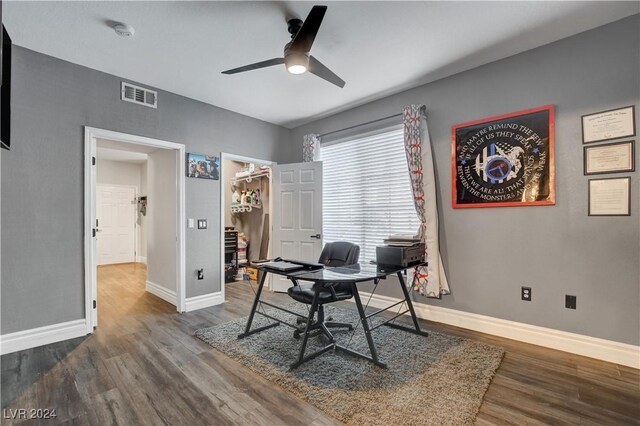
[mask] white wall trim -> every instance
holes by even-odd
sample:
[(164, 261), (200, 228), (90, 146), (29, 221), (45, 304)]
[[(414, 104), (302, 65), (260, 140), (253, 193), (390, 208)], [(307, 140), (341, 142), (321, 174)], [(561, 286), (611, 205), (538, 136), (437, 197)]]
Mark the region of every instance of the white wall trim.
[(147, 264), (147, 257), (145, 256), (136, 256), (136, 262), (138, 263), (142, 263)]
[(178, 255), (176, 259), (176, 295), (173, 303), (178, 312), (184, 312), (185, 308), (186, 282), (186, 238), (185, 227), (186, 223), (185, 190), (185, 145), (167, 141), (86, 126), (84, 126), (85, 148), (84, 183), (85, 192), (84, 203), (84, 242), (85, 286), (85, 310), (88, 314), (86, 324), (87, 333), (92, 333), (98, 321), (97, 309), (93, 309), (93, 303), (97, 298), (97, 281), (95, 252), (97, 243), (92, 235), (96, 217), (95, 195), (97, 182), (95, 169), (92, 165), (92, 158), (96, 156), (96, 139), (101, 138), (131, 144), (148, 146), (176, 151), (177, 212), (176, 216), (177, 228), (176, 243)]
[[(640, 369), (640, 347), (628, 344), (572, 333), (498, 318), (419, 303), (414, 303), (414, 308), (418, 317), (432, 321), (537, 345), (627, 366)], [(399, 301), (401, 299), (361, 292), (361, 298), (366, 300), (371, 296), (370, 307), (383, 308)]]
[(176, 296), (176, 292), (168, 289), (162, 286), (152, 282), (146, 280), (146, 291), (151, 293), (175, 306), (177, 298)]
[(87, 335), (86, 319), (80, 319), (41, 327), (0, 335), (0, 354), (5, 354), (41, 346)]
[(186, 312), (190, 312), (196, 310), (205, 308), (221, 304), (225, 302), (222, 291), (213, 293), (197, 296), (186, 298)]

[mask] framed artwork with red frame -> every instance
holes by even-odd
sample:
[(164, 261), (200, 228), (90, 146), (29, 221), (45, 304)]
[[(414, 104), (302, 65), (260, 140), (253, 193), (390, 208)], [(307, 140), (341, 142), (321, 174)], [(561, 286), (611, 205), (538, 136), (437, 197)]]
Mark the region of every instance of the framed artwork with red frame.
[(547, 105), (525, 110), (454, 125), (452, 129), (452, 208), (506, 207), (555, 205), (554, 120), (554, 105)]

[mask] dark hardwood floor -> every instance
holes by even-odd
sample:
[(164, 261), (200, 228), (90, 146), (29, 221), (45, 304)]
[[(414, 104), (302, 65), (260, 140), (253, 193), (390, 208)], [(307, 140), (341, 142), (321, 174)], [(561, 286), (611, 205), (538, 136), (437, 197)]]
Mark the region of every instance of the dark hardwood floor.
[[(253, 294), (246, 283), (227, 284), (227, 304), (180, 315), (168, 303), (144, 291), (146, 268), (141, 263), (99, 267), (99, 325), (94, 335), (1, 356), (2, 424), (37, 424), (35, 420), (11, 420), (9, 410), (39, 408), (56, 410), (57, 417), (39, 423), (101, 424), (207, 424), (322, 425), (338, 423), (305, 402), (293, 396), (193, 337), (196, 329), (242, 317), (248, 313)], [(506, 355), (485, 397), (477, 419), (477, 424), (640, 424), (640, 371), (634, 369), (423, 320), (424, 327), (476, 339), (505, 347)], [(284, 294), (269, 295), (273, 300), (288, 300)]]

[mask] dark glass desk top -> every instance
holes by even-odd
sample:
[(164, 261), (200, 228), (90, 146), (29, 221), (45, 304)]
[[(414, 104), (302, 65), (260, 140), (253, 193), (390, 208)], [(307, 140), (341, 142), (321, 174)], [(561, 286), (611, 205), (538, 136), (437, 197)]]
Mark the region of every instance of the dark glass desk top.
[(358, 264), (340, 267), (326, 267), (322, 269), (312, 271), (306, 270), (299, 270), (281, 274), (288, 278), (303, 281), (341, 283), (342, 282), (363, 282), (386, 277), (386, 276), (395, 274), (400, 271), (418, 266), (426, 265), (426, 262), (408, 267), (394, 266), (382, 266), (370, 264)]

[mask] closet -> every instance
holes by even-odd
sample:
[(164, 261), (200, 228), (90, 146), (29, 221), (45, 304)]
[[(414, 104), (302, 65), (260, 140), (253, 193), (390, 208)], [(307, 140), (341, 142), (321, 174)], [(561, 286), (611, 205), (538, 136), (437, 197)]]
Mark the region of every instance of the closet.
[(255, 269), (248, 266), (249, 261), (267, 258), (269, 239), (269, 215), (271, 168), (268, 166), (234, 160), (225, 159), (223, 164), (225, 223), (225, 282), (256, 280), (257, 276)]

